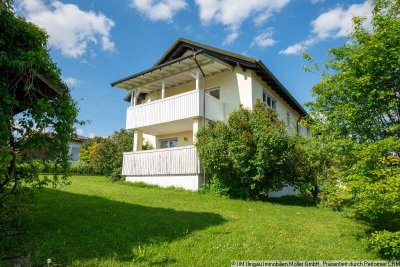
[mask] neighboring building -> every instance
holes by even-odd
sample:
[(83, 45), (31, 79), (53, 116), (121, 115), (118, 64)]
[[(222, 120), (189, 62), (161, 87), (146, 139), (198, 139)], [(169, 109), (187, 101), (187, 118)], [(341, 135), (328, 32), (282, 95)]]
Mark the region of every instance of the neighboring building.
[(87, 140), (87, 138), (82, 136), (77, 136), (76, 138), (72, 139), (69, 143), (69, 152), (71, 156), (71, 158), (70, 162), (77, 162), (79, 159), (79, 153), (83, 142)]
[[(164, 186), (175, 186), (198, 191), (204, 177), (194, 145), (197, 132), (206, 122), (219, 120), (226, 121), (230, 113), (242, 105), (251, 109), (258, 99), (263, 101), (278, 112), (279, 118), (287, 124), (289, 128), (302, 134), (307, 134), (307, 129), (298, 125), (299, 119), (307, 114), (303, 108), (284, 87), (260, 60), (215, 48), (185, 39), (178, 39), (151, 68), (112, 83), (112, 86), (127, 90), (130, 94), (124, 99), (130, 101), (131, 105), (127, 110), (126, 128), (135, 130), (133, 152), (126, 152), (123, 156), (123, 174), (127, 181), (137, 181)], [(154, 150), (141, 151), (144, 139), (153, 144)]]

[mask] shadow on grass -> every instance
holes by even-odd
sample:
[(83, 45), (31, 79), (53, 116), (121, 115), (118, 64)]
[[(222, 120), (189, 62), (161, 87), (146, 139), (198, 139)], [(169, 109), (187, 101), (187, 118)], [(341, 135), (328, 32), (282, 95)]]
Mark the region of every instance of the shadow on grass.
[[(58, 264), (67, 265), (75, 261), (81, 261), (97, 259), (102, 260), (113, 260), (125, 262), (137, 262), (149, 260), (144, 247), (154, 244), (167, 243), (182, 238), (193, 232), (224, 223), (224, 219), (219, 215), (214, 213), (178, 211), (171, 209), (149, 207), (114, 201), (99, 197), (76, 194), (50, 189), (46, 189), (37, 195), (39, 200), (35, 205), (29, 224), (30, 229), (29, 241), (33, 246), (32, 261), (34, 265), (43, 265), (48, 257)], [(157, 265), (174, 262), (176, 259), (162, 257), (151, 259), (150, 264)]]
[(297, 195), (293, 196), (285, 196), (277, 198), (270, 198), (266, 200), (266, 202), (275, 204), (291, 206), (311, 207), (315, 207), (317, 206), (315, 202), (313, 202), (311, 198), (304, 196), (300, 195)]

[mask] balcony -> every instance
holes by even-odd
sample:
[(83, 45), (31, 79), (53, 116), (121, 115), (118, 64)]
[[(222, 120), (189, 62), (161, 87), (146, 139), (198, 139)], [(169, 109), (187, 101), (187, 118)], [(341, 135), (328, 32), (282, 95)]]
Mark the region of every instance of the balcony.
[[(224, 120), (224, 103), (217, 99), (199, 90), (195, 90), (180, 94), (143, 104), (127, 108), (126, 129), (135, 129), (148, 126), (197, 117), (204, 117), (209, 120)], [(204, 98), (205, 100), (205, 117), (204, 114)]]
[(122, 175), (127, 176), (155, 176), (178, 175), (193, 175), (200, 174), (200, 163), (195, 148), (192, 144), (191, 146), (177, 147), (172, 148), (151, 150), (131, 152), (127, 152), (123, 154), (123, 164)]

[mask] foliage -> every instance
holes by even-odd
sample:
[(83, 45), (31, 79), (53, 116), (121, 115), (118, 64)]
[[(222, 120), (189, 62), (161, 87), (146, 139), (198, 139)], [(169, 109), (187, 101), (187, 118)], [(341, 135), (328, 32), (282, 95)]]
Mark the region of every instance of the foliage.
[(305, 137), (298, 135), (291, 136), (291, 141), (294, 145), (289, 155), (290, 160), (288, 162), (287, 170), (292, 170), (292, 179), (291, 184), (300, 192), (307, 196), (311, 196), (314, 202), (319, 202), (319, 195), (330, 179), (330, 169), (333, 165), (332, 156), (332, 147), (318, 138)]
[[(333, 167), (329, 169), (329, 179), (324, 194), (324, 202), (337, 208), (346, 208), (351, 216), (370, 222), (375, 228), (398, 231), (400, 214), (400, 163), (399, 157), (400, 149), (400, 94), (399, 90), (400, 80), (400, 1), (384, 0), (370, 1), (373, 7), (372, 16), (372, 29), (363, 28), (364, 18), (353, 18), (354, 30), (346, 44), (329, 51), (330, 59), (325, 63), (326, 68), (322, 73), (322, 80), (313, 87), (314, 102), (309, 104), (311, 112), (307, 122), (312, 128), (313, 133), (329, 143), (333, 150)], [(397, 250), (397, 243), (388, 240), (394, 240), (386, 233), (380, 233), (373, 236), (374, 247), (385, 255)], [(306, 54), (306, 59), (311, 60), (310, 56)]]
[(223, 184), (221, 180), (217, 178), (214, 178), (209, 181), (209, 182), (202, 184), (202, 185), (199, 191), (201, 193), (207, 194), (215, 196), (228, 196), (229, 194), (229, 187), (224, 184)]
[(382, 231), (377, 232), (373, 233), (370, 239), (370, 248), (375, 251), (377, 252), (385, 258), (390, 259), (400, 259), (400, 231), (396, 232)]
[(133, 146), (133, 138), (134, 134), (133, 131), (129, 131), (121, 129), (119, 132), (115, 132), (107, 138), (102, 139), (96, 148), (94, 154), (95, 154), (93, 164), (96, 173), (100, 173), (105, 175), (109, 177), (113, 180), (122, 180), (121, 172), (122, 173), (121, 169), (123, 157), (123, 152), (131, 151)]
[(350, 214), (362, 219), (373, 222), (385, 220), (387, 224), (388, 218), (400, 218), (400, 160), (399, 156), (400, 150), (400, 143), (397, 138), (389, 138), (369, 144), (359, 144), (347, 141), (336, 142), (336, 154), (339, 159), (334, 175), (340, 186), (333, 187), (326, 193), (328, 203), (333, 203), (350, 206)]
[(95, 137), (84, 141), (79, 152), (79, 159), (87, 163), (93, 163), (95, 160), (95, 152), (99, 144), (104, 139), (101, 137)]
[[(76, 119), (78, 110), (75, 103), (72, 99), (66, 85), (61, 79), (60, 71), (52, 60), (46, 48), (48, 36), (43, 30), (31, 23), (26, 22), (24, 18), (16, 16), (13, 11), (11, 1), (1, 1), (0, 6), (0, 135), (0, 199), (23, 188), (24, 185), (41, 186), (50, 182), (54, 185), (65, 181), (69, 158), (68, 145), (69, 140), (74, 136), (74, 123), (79, 123)], [(37, 164), (31, 160), (33, 153), (43, 147), (47, 150), (49, 158), (55, 165), (52, 176), (45, 179), (40, 179), (34, 170)], [(36, 98), (38, 87), (33, 81), (38, 73), (63, 91), (61, 95), (50, 101), (44, 98)], [(25, 99), (17, 98), (21, 93)]]
[(354, 18), (354, 32), (349, 36), (350, 40), (344, 45), (329, 51), (330, 58), (324, 65), (328, 68), (322, 72), (322, 80), (314, 86), (312, 91), (315, 101), (309, 104), (310, 112), (310, 120), (313, 126), (313, 132), (328, 135), (333, 139), (338, 138), (351, 138), (358, 142), (374, 141), (395, 135), (400, 137), (400, 97), (399, 93), (400, 77), (400, 22), (399, 17), (400, 1), (384, 0), (376, 0), (372, 2), (373, 6), (372, 30), (363, 29), (364, 18)]
[(98, 173), (94, 167), (93, 164), (82, 161), (79, 161), (72, 163), (70, 167), (69, 172), (72, 175), (98, 175), (102, 173)]
[(223, 185), (223, 190), (227, 189), (229, 195), (233, 197), (257, 199), (266, 198), (270, 191), (282, 189), (291, 175), (286, 166), (291, 148), (288, 135), (285, 128), (284, 124), (278, 120), (277, 114), (273, 109), (269, 109), (264, 103), (258, 101), (251, 111), (243, 108), (230, 114), (227, 124), (220, 122), (212, 122), (205, 128), (199, 131), (196, 145), (200, 159), (207, 174), (211, 174), (213, 179), (219, 179), (219, 185)]

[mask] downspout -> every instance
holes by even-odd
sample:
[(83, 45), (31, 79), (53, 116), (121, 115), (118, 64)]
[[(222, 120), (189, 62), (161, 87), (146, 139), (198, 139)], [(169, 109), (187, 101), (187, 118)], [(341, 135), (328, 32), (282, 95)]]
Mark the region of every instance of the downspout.
[[(203, 97), (203, 127), (205, 127), (205, 119), (206, 121), (205, 112), (206, 103), (205, 105), (206, 98), (205, 100), (206, 88), (206, 76), (204, 72), (201, 67), (196, 58), (197, 54), (202, 52), (202, 50), (200, 50), (194, 53), (194, 60), (197, 66), (202, 74), (204, 80)], [(204, 168), (203, 170), (203, 184), (205, 184), (206, 180), (206, 174)]]
[(200, 50), (194, 53), (194, 60), (197, 66), (202, 74), (202, 75), (204, 79), (203, 97), (203, 127), (205, 127), (205, 101), (206, 85), (206, 76), (201, 67), (196, 58), (197, 54), (202, 52), (202, 50)]

